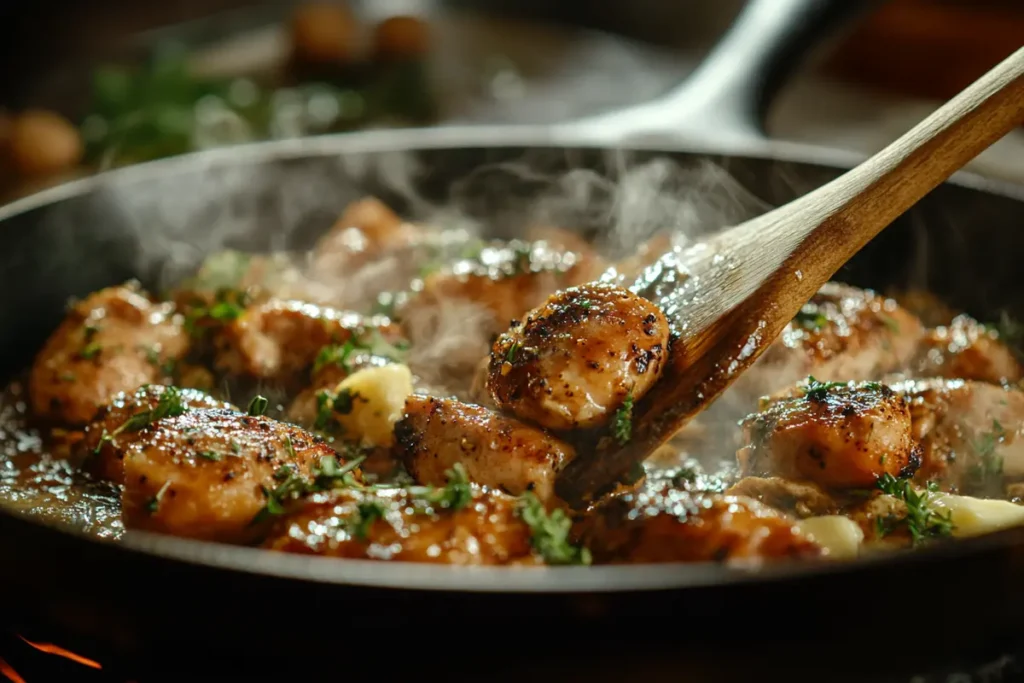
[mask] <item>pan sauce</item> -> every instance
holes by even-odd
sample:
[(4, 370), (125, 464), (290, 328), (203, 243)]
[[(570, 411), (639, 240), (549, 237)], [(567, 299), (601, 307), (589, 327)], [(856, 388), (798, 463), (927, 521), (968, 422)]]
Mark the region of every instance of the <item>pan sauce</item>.
[[(637, 273), (650, 258), (609, 264), (572, 234), (548, 228), (531, 230), (529, 242), (480, 244), (402, 222), (379, 203), (369, 200), (352, 205), (313, 253), (310, 266), (298, 271), (280, 261), (218, 256), (190, 283), (174, 294), (173, 325), (190, 327), (193, 347), (210, 327), (214, 344), (167, 359), (167, 343), (150, 360), (181, 386), (223, 386), (224, 397), (242, 396), (238, 411), (219, 418), (194, 407), (141, 426), (141, 441), (157, 438), (157, 423), (193, 419), (204, 438), (207, 418), (221, 420), (212, 437), (280, 428), (245, 405), (249, 396), (271, 389), (284, 397), (278, 416), (322, 434), (342, 453), (342, 468), (358, 453), (360, 484), (324, 472), (322, 459), (303, 473), (269, 469), (267, 479), (248, 482), (249, 494), (263, 489), (258, 516), (270, 525), (251, 538), (273, 549), (329, 555), (462, 563), (525, 563), (620, 562), (764, 559), (821, 554), (845, 558), (870, 549), (980, 533), (1024, 522), (1024, 508), (998, 500), (984, 501), (941, 491), (1013, 498), (1004, 485), (1023, 465), (1017, 408), (1020, 367), (995, 333), (963, 317), (952, 319), (919, 295), (897, 302), (841, 285), (827, 285), (734, 389), (649, 461), (647, 483), (627, 487), (574, 524), (572, 533), (550, 489), (555, 473), (573, 454), (573, 431), (601, 425), (615, 438), (629, 438), (629, 407), (654, 383), (669, 340), (659, 310), (616, 286), (588, 284), (613, 264), (619, 277)], [(53, 433), (30, 426), (41, 417), (59, 422), (69, 414), (57, 399), (32, 408), (26, 385), (14, 382), (3, 396), (0, 492), (4, 505), (99, 536), (119, 537), (124, 528), (117, 487), (80, 472), (82, 433), (70, 425)], [(238, 455), (234, 439), (223, 453), (183, 445), (172, 432), (157, 450), (135, 449), (128, 461), (141, 480), (125, 479), (128, 526), (207, 539), (210, 518), (174, 515), (191, 485)], [(64, 357), (93, 373), (109, 353), (92, 349), (88, 320), (105, 320), (92, 309), (83, 316), (81, 348)], [(253, 457), (283, 462), (318, 444), (287, 435)], [(51, 392), (83, 390), (60, 366), (31, 387)], [(149, 481), (135, 460), (162, 466), (165, 455), (187, 480)], [(398, 503), (373, 489), (374, 482), (409, 480), (423, 485)], [(222, 481), (198, 488), (207, 496), (224, 495), (240, 472), (224, 470)], [(344, 487), (339, 493), (298, 481), (309, 473)], [(95, 446), (118, 445), (113, 422)], [(745, 414), (743, 439), (737, 443), (736, 420)], [(232, 312), (224, 320), (210, 314), (219, 306)], [(662, 249), (659, 238), (640, 253)], [(120, 387), (130, 397), (138, 381)], [(233, 299), (244, 289), (254, 300)], [(412, 283), (392, 293), (395, 281)]]

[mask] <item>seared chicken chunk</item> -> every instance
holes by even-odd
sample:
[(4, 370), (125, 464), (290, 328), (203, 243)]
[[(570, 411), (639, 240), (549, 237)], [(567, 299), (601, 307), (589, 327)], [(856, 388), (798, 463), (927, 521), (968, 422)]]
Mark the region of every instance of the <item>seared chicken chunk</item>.
[(406, 403), (405, 415), (395, 426), (396, 451), (413, 477), (420, 483), (436, 485), (445, 483), (445, 472), (458, 463), (462, 464), (470, 480), (476, 483), (516, 495), (531, 491), (541, 500), (547, 502), (554, 499), (554, 478), (575, 455), (570, 446), (534, 427), (495, 414), (483, 407), (461, 403), (455, 400), (411, 395)]
[(261, 416), (252, 416), (229, 410), (207, 409), (178, 410), (141, 428), (138, 437), (125, 446), (123, 461), (124, 487), (122, 502), (125, 527), (199, 539), (226, 542), (247, 542), (254, 536), (252, 521), (268, 502), (268, 494), (289, 477), (306, 475), (324, 459), (336, 460), (337, 454), (321, 440), (299, 428)]
[(913, 376), (924, 378), (940, 377), (954, 379), (979, 380), (998, 384), (1002, 382), (1018, 382), (1022, 377), (1021, 365), (1007, 346), (1000, 341), (998, 333), (982, 325), (967, 315), (959, 315), (947, 326), (940, 326), (928, 331), (921, 339), (915, 357), (909, 365)]
[(893, 385), (893, 390), (902, 394), (908, 402), (913, 423), (912, 436), (922, 447), (922, 466), (918, 474), (918, 481), (935, 481), (946, 489), (964, 492), (984, 493), (1001, 492), (1004, 479), (1024, 478), (1024, 393), (1014, 388), (1006, 388), (982, 382), (936, 379), (899, 382)]
[(404, 221), (379, 200), (373, 197), (368, 197), (350, 204), (338, 219), (327, 234), (321, 238), (313, 252), (312, 269), (314, 274), (339, 274), (362, 266), (384, 252), (401, 248), (417, 241), (421, 236), (421, 228)]
[(217, 339), (218, 352), (217, 365), (226, 372), (262, 379), (286, 380), (309, 368), (323, 348), (332, 344), (339, 345), (377, 333), (385, 340), (398, 341), (398, 329), (383, 317), (365, 318), (360, 315), (292, 300), (285, 301), (274, 299), (249, 308), (221, 331)]
[(189, 335), (185, 332), (180, 316), (175, 315), (173, 304), (156, 304), (135, 286), (125, 285), (102, 290), (73, 305), (69, 314), (40, 351), (31, 370), (29, 385), (32, 409), (37, 416), (74, 425), (85, 425), (111, 397), (120, 392), (131, 392), (143, 385), (170, 381), (174, 362), (186, 354), (189, 347)]
[(625, 563), (704, 562), (726, 562), (816, 557), (822, 554), (821, 548), (799, 532), (792, 520), (751, 499), (717, 494), (696, 494), (680, 490), (667, 482), (657, 482), (639, 491), (622, 494), (605, 500), (590, 511), (576, 526), (576, 536), (590, 550), (596, 562)]
[(508, 495), (474, 486), (459, 509), (445, 509), (429, 498), (401, 488), (366, 491), (350, 488), (314, 495), (298, 503), (297, 509), (276, 523), (262, 547), (280, 551), (333, 557), (465, 565), (540, 564), (540, 559), (533, 551), (530, 527), (519, 517), (516, 500)]
[(667, 357), (670, 332), (668, 321), (656, 305), (624, 289), (605, 284), (590, 284), (557, 292), (541, 307), (527, 314), (524, 322), (515, 325), (495, 342), (491, 353), (488, 386), (497, 404), (521, 418), (554, 430), (565, 430), (594, 427), (604, 423), (630, 398), (638, 400), (649, 391), (660, 375)]
[(459, 300), (471, 302), (489, 313), (492, 321), (492, 332), (498, 332), (515, 319), (542, 302), (547, 295), (559, 289), (592, 279), (599, 271), (578, 254), (554, 249), (544, 242), (529, 243), (512, 242), (498, 246), (485, 246), (477, 257), (456, 262), (426, 275), (421, 292), (410, 300), (402, 312), (403, 320), (416, 315), (418, 310), (435, 306), (444, 301)]
[(810, 375), (824, 381), (858, 381), (879, 379), (885, 374), (904, 367), (911, 357), (923, 332), (920, 322), (892, 300), (877, 295), (870, 291), (831, 282), (825, 284), (765, 352), (755, 365), (736, 381), (736, 389), (750, 396), (762, 396)]
[(84, 468), (99, 478), (121, 484), (124, 478), (123, 458), (128, 445), (145, 436), (145, 429), (135, 429), (137, 425), (146, 425), (161, 414), (165, 416), (180, 409), (215, 409), (238, 410), (233, 405), (216, 399), (201, 391), (156, 385), (146, 385), (131, 393), (121, 392), (99, 411), (93, 422), (85, 428), (83, 440), (79, 443), (79, 458), (83, 463)]
[(799, 395), (778, 399), (762, 412), (748, 417), (743, 423), (746, 445), (736, 453), (743, 474), (812, 481), (827, 489), (871, 488), (882, 474), (909, 476), (920, 466), (920, 456), (911, 435), (911, 414), (907, 401), (899, 394), (879, 383), (849, 384), (810, 382)]

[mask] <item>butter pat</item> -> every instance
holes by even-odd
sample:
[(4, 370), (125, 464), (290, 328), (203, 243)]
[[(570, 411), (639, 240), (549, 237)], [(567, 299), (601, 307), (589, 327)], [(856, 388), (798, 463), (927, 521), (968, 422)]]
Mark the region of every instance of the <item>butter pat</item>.
[(934, 492), (931, 496), (931, 504), (938, 511), (946, 510), (950, 512), (952, 521), (955, 527), (952, 533), (953, 537), (967, 537), (980, 535), (1016, 526), (1024, 525), (1024, 507), (1004, 500), (984, 499)]
[(402, 364), (392, 364), (387, 366), (366, 368), (353, 373), (336, 386), (335, 395), (347, 391), (352, 395), (351, 412), (345, 414), (335, 411), (334, 417), (348, 436), (358, 437), (366, 446), (390, 447), (393, 443), (393, 426), (403, 415), (406, 398), (413, 393), (413, 377), (409, 368)]
[(798, 522), (797, 526), (799, 530), (821, 546), (826, 549), (829, 556), (839, 559), (851, 559), (858, 556), (864, 537), (863, 532), (859, 525), (847, 517), (836, 515), (807, 518)]

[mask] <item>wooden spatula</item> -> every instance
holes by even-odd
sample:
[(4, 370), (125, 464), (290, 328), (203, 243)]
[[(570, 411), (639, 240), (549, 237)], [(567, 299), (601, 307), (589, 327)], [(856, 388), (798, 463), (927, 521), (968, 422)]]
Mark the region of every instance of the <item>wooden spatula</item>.
[(1024, 48), (1020, 49), (895, 142), (837, 179), (792, 202), (724, 232), (685, 252), (666, 254), (638, 279), (632, 290), (661, 305), (677, 335), (664, 376), (634, 409), (632, 438), (624, 445), (611, 438), (600, 439), (592, 451), (581, 453), (561, 474), (555, 490), (571, 505), (582, 506), (626, 474), (718, 396), (756, 360), (814, 293), (872, 238), (935, 187), (1015, 127), (1024, 123)]

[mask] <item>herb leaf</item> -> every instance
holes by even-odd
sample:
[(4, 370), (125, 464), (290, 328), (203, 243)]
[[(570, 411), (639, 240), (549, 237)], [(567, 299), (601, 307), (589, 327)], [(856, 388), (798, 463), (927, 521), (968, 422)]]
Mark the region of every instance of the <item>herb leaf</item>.
[(617, 411), (614, 417), (613, 428), (613, 434), (618, 442), (622, 445), (628, 443), (632, 436), (634, 399), (631, 393), (625, 397), (622, 405)]
[(247, 409), (247, 414), (254, 417), (264, 415), (268, 407), (269, 403), (268, 399), (260, 395), (258, 395), (252, 398)]
[(588, 549), (574, 546), (569, 540), (572, 523), (570, 519), (562, 509), (556, 509), (549, 514), (534, 493), (528, 492), (519, 498), (518, 516), (531, 528), (531, 545), (542, 557), (547, 564), (558, 565), (580, 564), (587, 565), (591, 563), (591, 555)]
[(436, 489), (427, 495), (428, 501), (434, 506), (453, 511), (461, 509), (469, 505), (472, 501), (473, 493), (466, 471), (462, 463), (455, 463), (452, 468), (446, 471), (447, 483), (443, 488)]
[(901, 518), (893, 515), (876, 518), (876, 530), (879, 536), (885, 536), (904, 526), (910, 534), (914, 545), (932, 538), (950, 536), (955, 527), (951, 518), (952, 513), (947, 510), (944, 514), (930, 507), (931, 497), (931, 490), (919, 492), (914, 489), (908, 479), (898, 479), (885, 472), (877, 481), (877, 489), (903, 502), (907, 510), (906, 516)]
[(136, 413), (118, 427), (110, 436), (115, 436), (123, 432), (136, 432), (165, 417), (176, 417), (181, 415), (187, 410), (187, 406), (184, 402), (178, 388), (169, 385), (162, 392), (155, 407), (151, 410), (146, 410)]
[(810, 305), (802, 308), (794, 318), (794, 322), (805, 329), (812, 330), (816, 330), (824, 328), (827, 324), (828, 320), (825, 315), (818, 310), (817, 306)]
[(286, 503), (309, 494), (351, 486), (357, 484), (351, 473), (365, 460), (365, 456), (356, 458), (340, 465), (334, 456), (322, 456), (317, 465), (311, 468), (311, 476), (304, 476), (298, 473), (293, 465), (284, 465), (275, 472), (274, 479), (280, 483), (272, 489), (262, 488), (267, 502), (252, 520), (251, 524), (257, 524), (272, 516), (282, 515), (285, 511)]
[(820, 382), (810, 375), (807, 379), (807, 385), (805, 393), (806, 398), (813, 401), (819, 402), (825, 399), (829, 391), (834, 389), (846, 387), (848, 383), (842, 382)]

